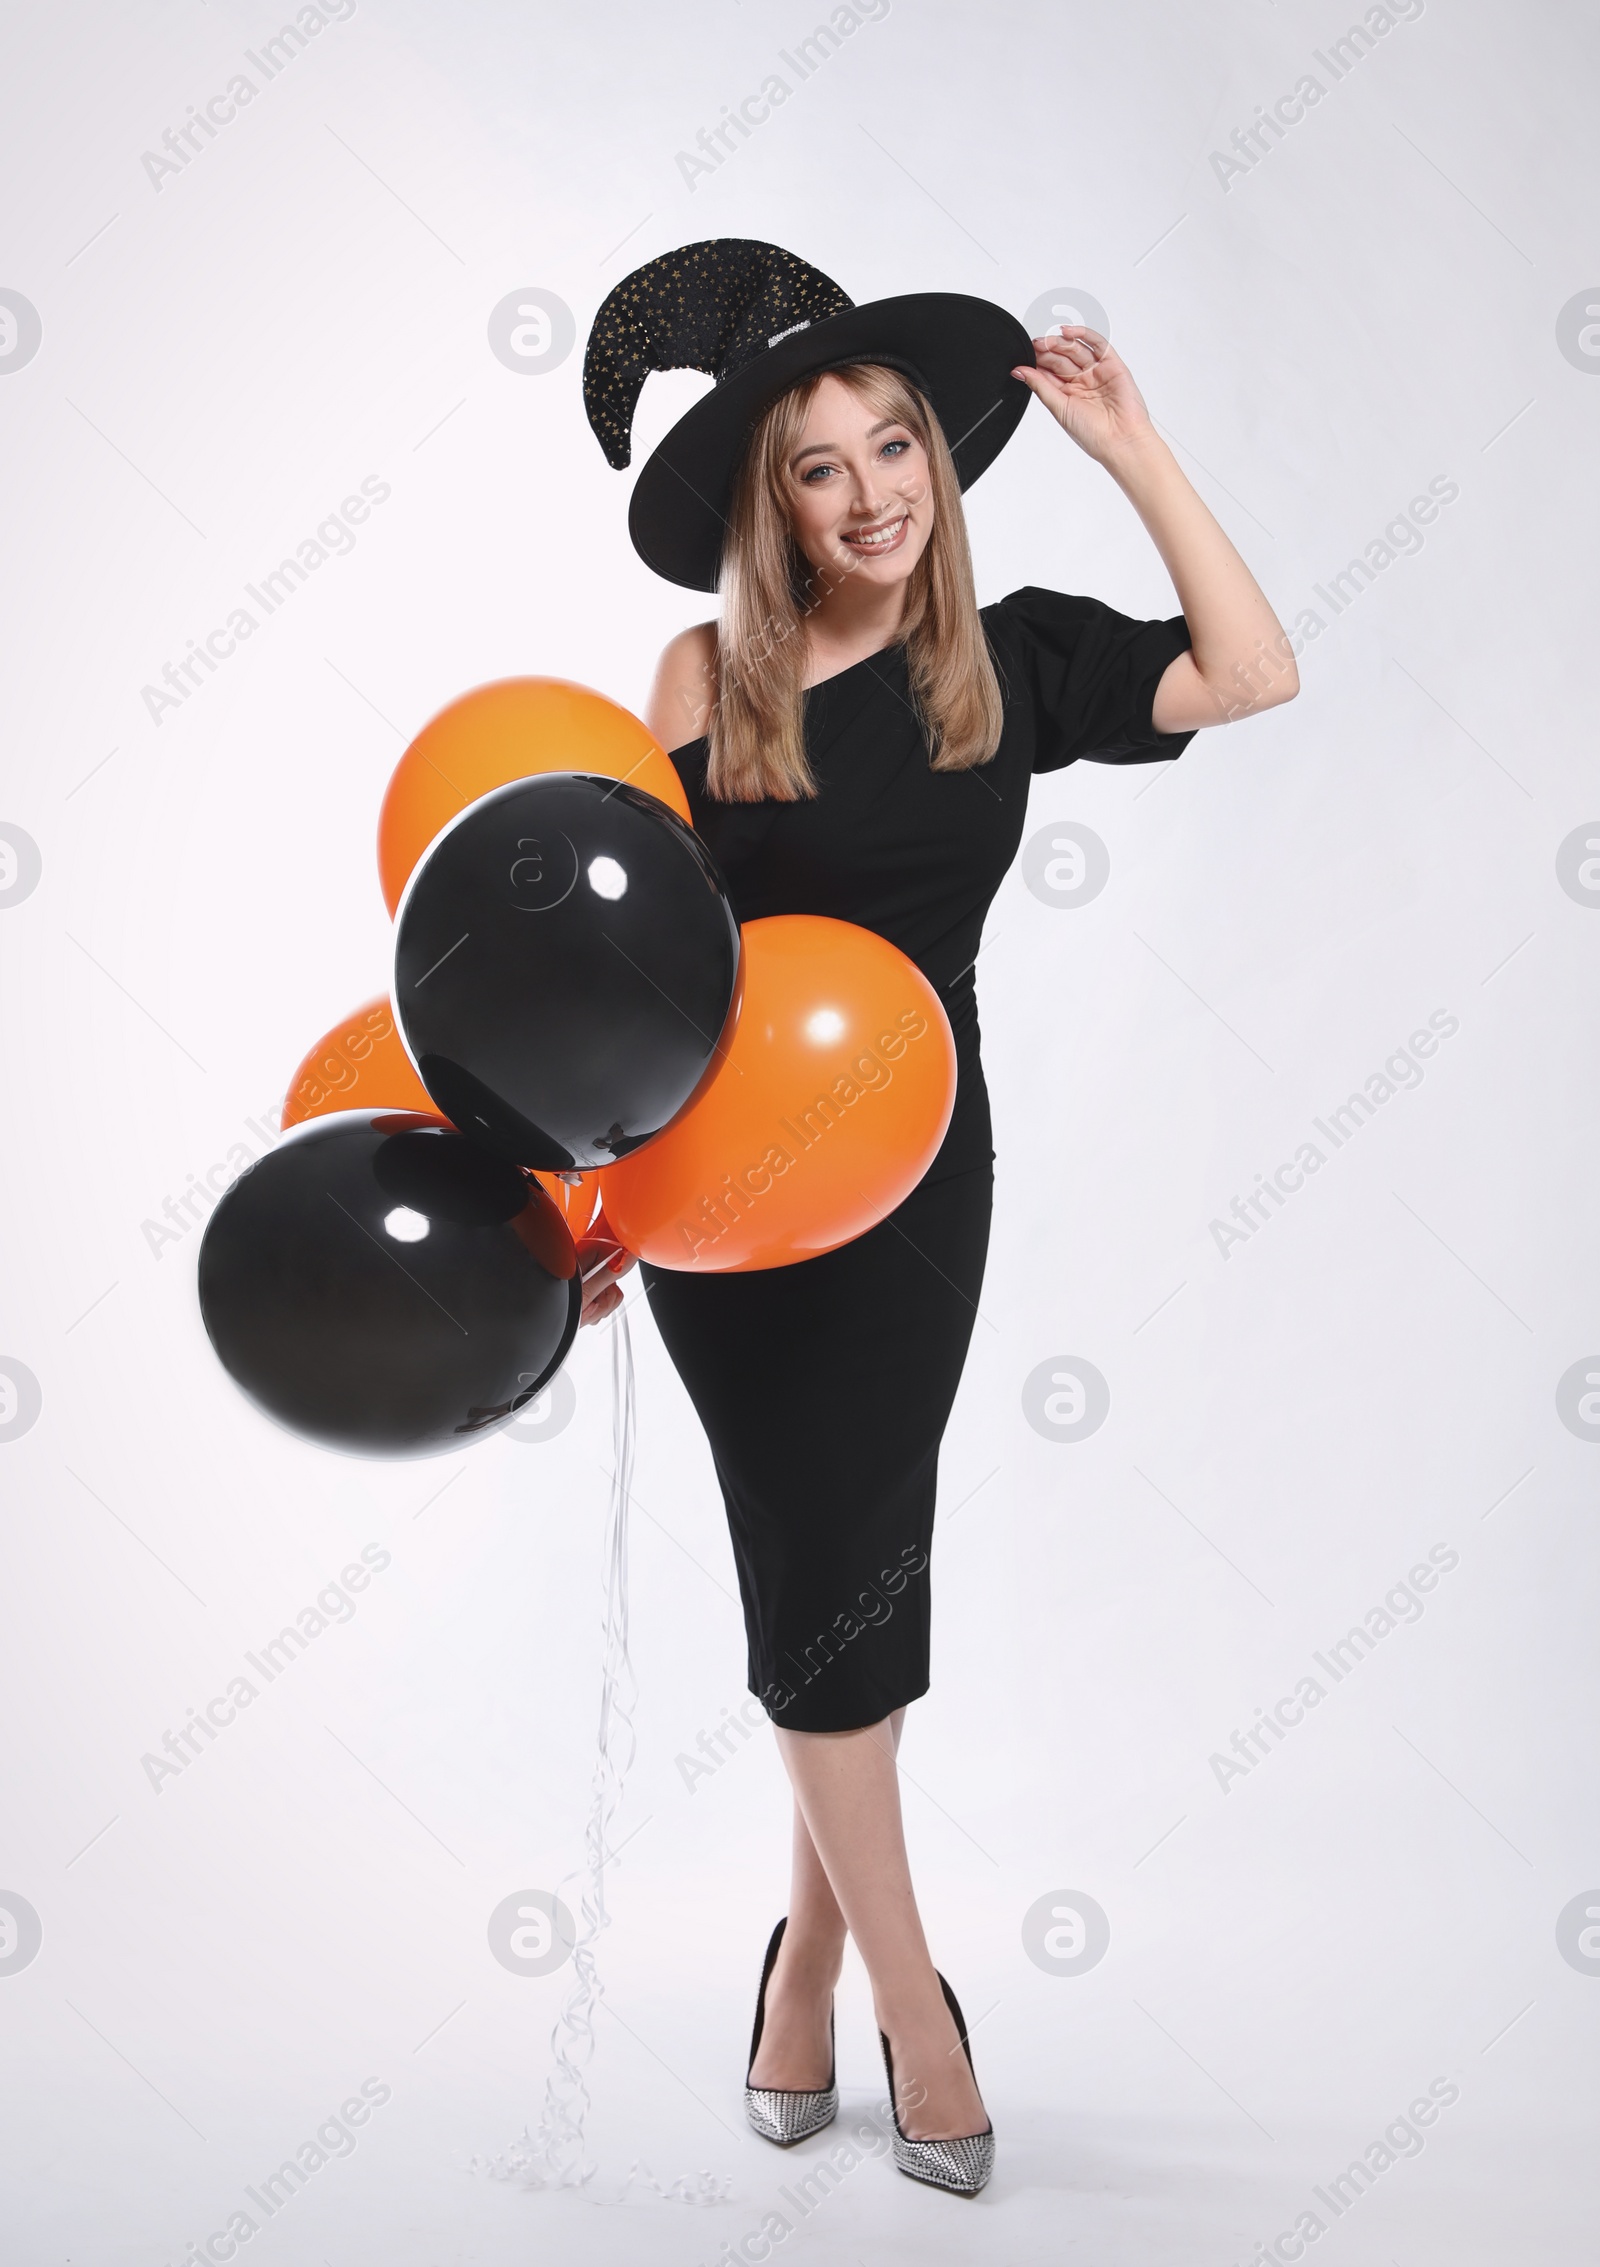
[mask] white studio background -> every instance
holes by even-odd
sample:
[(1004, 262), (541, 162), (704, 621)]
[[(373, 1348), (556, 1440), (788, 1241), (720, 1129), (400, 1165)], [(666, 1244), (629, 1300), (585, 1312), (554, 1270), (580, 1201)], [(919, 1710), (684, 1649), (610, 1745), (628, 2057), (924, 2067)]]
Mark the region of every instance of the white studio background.
[[(1218, 2263), (1305, 2254), (1355, 2267), (1587, 2256), (1600, 1968), (1595, 1726), (1597, 1281), (1593, 974), (1600, 942), (1592, 641), (1600, 362), (1595, 19), (1581, 6), (1144, 0), (1124, 8), (863, 0), (830, 51), (800, 0), (572, 9), (343, 0), (297, 48), (252, 0), (8, 10), (0, 288), (5, 786), (4, 1725), (0, 1962), (10, 2262), (148, 2267), (191, 2257), (365, 2080), (390, 2097), (248, 2244), (289, 2267), (738, 2258)], [(430, 1464), (363, 1464), (316, 1452), (256, 1418), (212, 1359), (195, 1310), (196, 1185), (259, 1148), (303, 1049), (388, 976), (372, 842), (380, 793), (405, 740), (456, 693), (518, 671), (573, 676), (637, 708), (664, 637), (705, 610), (640, 566), (578, 393), (582, 337), (603, 294), (640, 260), (716, 233), (774, 239), (866, 298), (947, 287), (1047, 320), (1098, 306), (1183, 462), (1305, 644), (1298, 702), (1158, 768), (1080, 765), (1038, 784), (1027, 852), (997, 898), (978, 975), (1000, 1164), (990, 1276), (943, 1464), (932, 1691), (908, 1723), (906, 1807), (932, 1941), (968, 2012), (1001, 2169), (973, 2207), (898, 2180), (875, 2143), (803, 2212), (793, 2186), (883, 2102), (865, 1980), (846, 1968), (838, 2133), (780, 2159), (744, 2130), (738, 2096), (761, 1948), (786, 1896), (787, 1792), (769, 1735), (715, 1734), (746, 1701), (732, 1563), (706, 1448), (639, 1302), (640, 1437), (632, 1576), (639, 1750), (615, 1834), (585, 2189), (539, 2194), (470, 2171), (538, 2117), (566, 1973), (514, 1976), (489, 1951), (491, 1910), (579, 1864), (595, 1735), (610, 1403), (605, 1333), (575, 1349), (569, 1424)], [(1035, 408), (969, 504), (982, 599), (1034, 581), (1160, 615), (1176, 601), (1115, 487)], [(159, 1792), (140, 1762), (369, 1545), (389, 1562), (336, 1625)], [(156, 716), (144, 696), (367, 479), (359, 539)], [(255, 98), (167, 172), (145, 156), (245, 71)], [(775, 72), (790, 95), (713, 165), (679, 158)], [(497, 357), (490, 312), (537, 290), (571, 311), (577, 348), (531, 325)], [(1249, 1727), (1310, 1676), (1324, 1697), (1250, 1761)], [(635, 462), (705, 381), (650, 381)], [(1309, 1141), (1324, 1163), (1252, 1223), (1247, 1197)], [(1426, 2129), (1366, 2153), (1432, 2084), (1455, 2096)], [(1338, 2214), (1315, 2196), (1355, 2158), (1379, 2169)]]

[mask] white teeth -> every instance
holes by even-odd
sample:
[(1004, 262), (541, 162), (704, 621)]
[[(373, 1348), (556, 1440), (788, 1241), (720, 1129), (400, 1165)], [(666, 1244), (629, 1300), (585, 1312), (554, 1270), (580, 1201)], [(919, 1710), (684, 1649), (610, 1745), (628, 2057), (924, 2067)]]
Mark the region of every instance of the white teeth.
[(864, 548), (881, 547), (895, 539), (905, 524), (905, 515), (885, 528), (866, 534), (849, 534), (843, 540)]

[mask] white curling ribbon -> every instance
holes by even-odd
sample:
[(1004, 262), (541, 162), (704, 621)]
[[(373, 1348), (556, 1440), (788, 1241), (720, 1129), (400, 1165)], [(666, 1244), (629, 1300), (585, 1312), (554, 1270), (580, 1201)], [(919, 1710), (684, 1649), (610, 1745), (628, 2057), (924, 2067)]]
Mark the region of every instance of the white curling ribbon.
[(635, 1394), (631, 1341), (625, 1312), (619, 1310), (612, 1324), (613, 1464), (604, 1571), (601, 1698), (597, 1747), (583, 1862), (558, 1883), (556, 1895), (579, 1878), (581, 1925), (571, 1953), (575, 1979), (552, 2031), (553, 2072), (548, 2080), (538, 2133), (527, 2130), (500, 2155), (474, 2168), (533, 2189), (582, 2186), (597, 2170), (584, 2149), (584, 2127), (591, 2100), (584, 2077), (595, 2046), (594, 2015), (603, 1990), (592, 1945), (609, 1922), (605, 1898), (607, 1837), (637, 1745), (630, 1713), (638, 1692), (629, 1649), (627, 1551), (635, 1425)]
[[(571, 1953), (575, 1979), (551, 2034), (553, 2062), (537, 2135), (527, 2130), (510, 2147), (488, 2162), (473, 2159), (473, 2169), (535, 2190), (582, 2187), (598, 2169), (585, 2153), (584, 2131), (590, 2100), (585, 2077), (595, 2047), (595, 2010), (604, 1992), (592, 1946), (610, 1919), (604, 1898), (608, 1835), (637, 1746), (631, 1715), (638, 1691), (630, 1656), (628, 1594), (628, 1520), (635, 1447), (635, 1380), (629, 1328), (623, 1306), (610, 1324), (612, 1363), (612, 1469), (603, 1586), (601, 1697), (597, 1746), (583, 1864), (561, 1879), (556, 1894), (581, 1877), (581, 1925)], [(666, 2186), (636, 2160), (617, 2201), (639, 2184), (666, 2201), (702, 2206), (727, 2201), (732, 2176), (683, 2175)]]

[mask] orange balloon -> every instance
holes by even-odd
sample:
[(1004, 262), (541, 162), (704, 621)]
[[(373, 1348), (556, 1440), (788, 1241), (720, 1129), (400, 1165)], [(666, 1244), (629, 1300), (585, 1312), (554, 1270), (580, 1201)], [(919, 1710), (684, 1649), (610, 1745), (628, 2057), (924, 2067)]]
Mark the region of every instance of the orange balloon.
[(625, 780), (662, 801), (687, 822), (690, 808), (674, 765), (641, 721), (605, 696), (563, 679), (531, 676), (503, 679), (477, 688), (449, 704), (422, 729), (402, 756), (384, 797), (378, 831), (379, 870), (385, 899), (392, 916), (411, 872), (438, 833), (472, 801), (514, 780), (550, 771), (585, 771)]
[[(389, 999), (381, 995), (364, 1003), (317, 1041), (293, 1074), (282, 1114), (283, 1130), (314, 1117), (350, 1109), (393, 1110), (424, 1114), (443, 1124), (449, 1122), (426, 1090), (401, 1039)], [(559, 1174), (540, 1172), (535, 1175), (560, 1208), (573, 1237), (586, 1230), (599, 1204), (598, 1174), (582, 1175), (576, 1185), (563, 1180)]]
[(349, 1109), (395, 1109), (420, 1112), (438, 1119), (444, 1117), (426, 1090), (402, 1043), (389, 1000), (381, 995), (364, 1003), (316, 1042), (292, 1076), (282, 1115), (283, 1129), (321, 1115)]
[(601, 1173), (603, 1214), (626, 1249), (666, 1269), (699, 1272), (749, 1271), (792, 1263), (838, 1247), (878, 1223), (910, 1193), (933, 1160), (949, 1123), (956, 1088), (956, 1054), (949, 1024), (934, 988), (906, 956), (873, 932), (833, 919), (792, 914), (753, 921), (742, 926), (742, 1005), (721, 1059), (696, 1097), (662, 1133)]
[(596, 1172), (585, 1173), (569, 1183), (558, 1173), (533, 1169), (534, 1176), (555, 1200), (563, 1213), (570, 1234), (575, 1240), (588, 1231), (600, 1201), (599, 1177)]

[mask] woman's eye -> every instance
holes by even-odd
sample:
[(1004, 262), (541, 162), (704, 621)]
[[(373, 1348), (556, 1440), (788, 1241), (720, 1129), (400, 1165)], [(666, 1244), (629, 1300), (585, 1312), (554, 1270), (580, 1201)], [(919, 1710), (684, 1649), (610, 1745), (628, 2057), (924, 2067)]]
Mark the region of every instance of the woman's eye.
[(903, 439), (897, 439), (886, 443), (882, 453), (886, 455), (903, 451), (910, 447), (910, 442)]
[(814, 484), (819, 477), (827, 475), (833, 468), (825, 464), (810, 467), (802, 476), (802, 484)]

